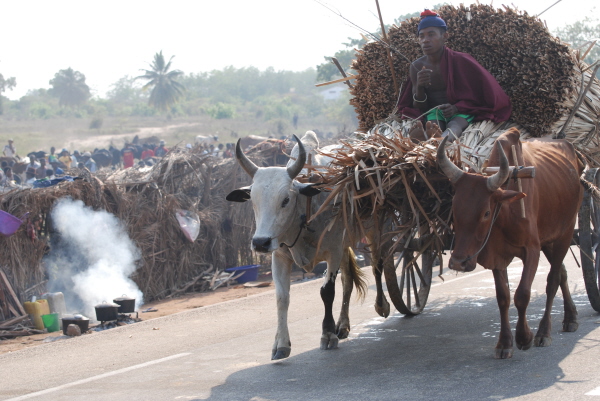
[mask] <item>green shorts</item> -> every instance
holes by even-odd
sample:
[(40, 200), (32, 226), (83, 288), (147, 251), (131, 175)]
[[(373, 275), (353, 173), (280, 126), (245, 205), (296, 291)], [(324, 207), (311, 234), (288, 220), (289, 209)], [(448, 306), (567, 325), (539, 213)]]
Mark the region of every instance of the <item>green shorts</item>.
[(455, 114), (448, 119), (446, 119), (443, 115), (443, 113), (437, 108), (433, 109), (427, 113), (426, 117), (426, 121), (439, 120), (447, 123), (451, 120), (456, 117), (461, 117), (467, 120), (468, 124), (472, 122), (474, 118), (474, 116), (465, 114)]

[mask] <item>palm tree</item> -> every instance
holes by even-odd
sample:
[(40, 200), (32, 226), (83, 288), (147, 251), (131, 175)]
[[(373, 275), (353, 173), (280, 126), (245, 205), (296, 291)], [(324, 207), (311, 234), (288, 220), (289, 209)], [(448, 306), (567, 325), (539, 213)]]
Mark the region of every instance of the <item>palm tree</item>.
[(85, 75), (84, 75), (78, 71), (74, 71), (71, 67), (64, 70), (60, 70), (49, 83), (52, 87), (49, 92), (53, 95), (59, 97), (59, 105), (62, 106), (74, 107), (82, 105), (89, 99), (91, 95), (89, 86), (85, 82)]
[(157, 109), (165, 111), (172, 105), (176, 103), (183, 93), (185, 88), (181, 83), (177, 82), (177, 78), (184, 74), (179, 70), (169, 70), (171, 66), (171, 61), (174, 56), (170, 58), (168, 63), (165, 63), (165, 59), (161, 51), (155, 54), (153, 63), (149, 65), (152, 69), (148, 70), (140, 69), (146, 73), (134, 79), (144, 79), (148, 81), (141, 89), (146, 90), (152, 86), (152, 89), (149, 100), (149, 105)]

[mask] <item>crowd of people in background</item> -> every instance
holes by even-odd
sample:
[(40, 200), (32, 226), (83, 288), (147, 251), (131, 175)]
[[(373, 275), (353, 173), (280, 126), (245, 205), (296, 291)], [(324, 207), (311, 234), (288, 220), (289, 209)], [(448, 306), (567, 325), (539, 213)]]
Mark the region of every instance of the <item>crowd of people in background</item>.
[[(164, 140), (160, 140), (158, 145), (146, 143), (141, 146), (135, 143), (126, 143), (122, 149), (118, 149), (111, 145), (108, 150), (104, 149), (96, 149), (92, 152), (88, 151), (80, 152), (76, 150), (70, 151), (64, 147), (59, 153), (51, 146), (49, 154), (43, 151), (31, 152), (25, 157), (19, 157), (16, 146), (13, 139), (9, 139), (3, 150), (0, 174), (0, 189), (36, 187), (41, 185), (45, 182), (68, 176), (69, 170), (86, 168), (91, 173), (95, 173), (104, 166), (113, 169), (138, 167), (143, 168), (152, 166), (161, 158), (168, 154), (169, 150)], [(202, 155), (210, 155), (214, 157), (230, 158), (234, 157), (235, 145), (231, 143), (223, 144), (210, 144), (200, 143), (195, 145)], [(184, 149), (188, 150), (194, 147), (188, 143)]]

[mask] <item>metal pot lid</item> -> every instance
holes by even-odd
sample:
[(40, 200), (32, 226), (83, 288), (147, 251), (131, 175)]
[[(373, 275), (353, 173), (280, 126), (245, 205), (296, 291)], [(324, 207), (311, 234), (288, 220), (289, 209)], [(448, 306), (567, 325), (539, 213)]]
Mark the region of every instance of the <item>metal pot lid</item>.
[(62, 317), (62, 320), (67, 320), (71, 321), (74, 320), (89, 320), (89, 318), (79, 314), (77, 315), (66, 315)]
[(103, 302), (103, 303), (96, 305), (95, 304), (95, 308), (117, 308), (121, 305), (111, 303)]
[(123, 296), (113, 299), (113, 302), (122, 301), (135, 301), (135, 298), (128, 297), (126, 294), (121, 295)]

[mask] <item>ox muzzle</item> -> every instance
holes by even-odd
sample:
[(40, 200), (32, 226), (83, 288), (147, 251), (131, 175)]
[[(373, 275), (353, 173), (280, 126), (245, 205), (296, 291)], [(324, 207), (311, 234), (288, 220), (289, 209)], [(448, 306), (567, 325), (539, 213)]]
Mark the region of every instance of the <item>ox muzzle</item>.
[(273, 251), (273, 249), (274, 251), (272, 238), (268, 237), (269, 238), (261, 237), (254, 237), (252, 240), (252, 247), (254, 251), (262, 253), (269, 253)]
[(466, 258), (457, 258), (453, 252), (448, 263), (448, 267), (453, 270), (461, 272), (469, 272), (473, 271), (476, 267), (476, 257), (467, 256)]

